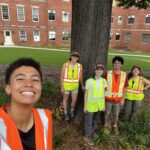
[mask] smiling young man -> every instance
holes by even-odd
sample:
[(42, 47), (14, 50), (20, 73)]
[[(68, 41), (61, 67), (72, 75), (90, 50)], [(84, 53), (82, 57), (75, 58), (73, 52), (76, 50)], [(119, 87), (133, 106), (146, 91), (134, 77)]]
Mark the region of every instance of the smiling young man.
[(124, 60), (123, 58), (119, 56), (115, 56), (112, 61), (113, 69), (107, 72), (106, 77), (108, 87), (105, 96), (106, 105), (105, 118), (105, 127), (108, 128), (109, 128), (110, 116), (114, 117), (113, 118), (112, 127), (114, 132), (117, 133), (118, 133), (118, 123), (120, 108), (124, 103), (125, 95), (127, 84), (127, 78), (126, 73), (121, 70), (122, 65), (124, 64)]
[(15, 61), (7, 68), (5, 76), (5, 81), (6, 85), (5, 90), (7, 94), (10, 98), (10, 105), (6, 105), (0, 108), (0, 149), (3, 150), (52, 150), (52, 116), (50, 111), (45, 109), (38, 109), (34, 108), (35, 103), (38, 101), (41, 95), (42, 87), (42, 75), (39, 63), (34, 60), (30, 58), (22, 58)]

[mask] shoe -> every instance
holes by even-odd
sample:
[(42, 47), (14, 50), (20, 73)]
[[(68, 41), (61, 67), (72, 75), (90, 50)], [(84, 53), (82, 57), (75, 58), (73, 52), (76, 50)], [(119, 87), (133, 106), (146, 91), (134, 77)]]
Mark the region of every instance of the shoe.
[(68, 114), (64, 114), (64, 117), (65, 121), (69, 121), (69, 117)]
[(94, 143), (90, 138), (86, 137), (84, 137), (84, 139), (87, 143), (87, 144), (91, 146), (95, 144)]
[(74, 118), (75, 114), (75, 111), (73, 110), (71, 110), (71, 118)]

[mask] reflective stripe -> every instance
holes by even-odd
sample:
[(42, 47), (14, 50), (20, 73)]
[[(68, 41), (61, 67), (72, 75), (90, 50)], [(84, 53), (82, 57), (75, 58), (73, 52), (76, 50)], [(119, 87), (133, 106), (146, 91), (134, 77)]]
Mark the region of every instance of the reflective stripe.
[(69, 71), (70, 63), (67, 62), (65, 65), (65, 71), (64, 80), (62, 81), (69, 82), (79, 82), (80, 74), (81, 68), (81, 64), (77, 63), (76, 65), (78, 65), (74, 67), (76, 68), (77, 66), (77, 71), (78, 71), (76, 79), (69, 79), (68, 75)]
[(7, 133), (6, 132), (7, 128), (3, 120), (4, 119), (0, 119), (0, 150), (11, 150), (9, 147), (6, 143), (8, 143), (5, 141), (7, 141), (6, 137)]
[(120, 77), (121, 75), (120, 79), (121, 78), (120, 80), (119, 89), (118, 93), (114, 93), (112, 90), (112, 87), (116, 85), (112, 85), (113, 78), (112, 75), (113, 71), (108, 71), (107, 78), (107, 83), (108, 85), (107, 90), (105, 95), (107, 96), (105, 97), (118, 97), (118, 98), (123, 96), (123, 90), (125, 82), (126, 77), (126, 73), (121, 71)]
[(45, 146), (45, 150), (47, 149), (47, 145), (48, 131), (48, 117), (47, 119), (46, 114), (44, 110), (42, 109), (37, 109), (42, 123), (44, 131), (44, 140)]
[(68, 79), (64, 79), (65, 82), (79, 82), (79, 80), (74, 80)]
[[(100, 97), (98, 97), (94, 98), (94, 90), (93, 85), (94, 87), (93, 82), (93, 80), (88, 80), (90, 81), (89, 84), (90, 87), (88, 88), (90, 88), (89, 93), (90, 91), (88, 98), (88, 100), (104, 100), (104, 96)], [(102, 82), (102, 88), (104, 88), (104, 79)], [(97, 90), (100, 91), (101, 89)], [(98, 87), (96, 88), (98, 89)], [(96, 82), (96, 81), (95, 80), (95, 82)], [(101, 88), (101, 87), (100, 86), (100, 88)]]
[(139, 94), (144, 93), (140, 90), (135, 90), (128, 88), (127, 91), (128, 92), (136, 94)]

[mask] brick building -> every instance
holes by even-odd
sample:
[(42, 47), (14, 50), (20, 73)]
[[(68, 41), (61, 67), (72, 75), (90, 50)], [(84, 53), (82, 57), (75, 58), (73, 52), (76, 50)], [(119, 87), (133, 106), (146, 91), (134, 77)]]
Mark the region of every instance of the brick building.
[(120, 7), (117, 7), (114, 3), (112, 11), (111, 25), (110, 42), (110, 47), (117, 48), (123, 48), (135, 50), (140, 50), (150, 52), (150, 9), (144, 10), (145, 9), (138, 10), (138, 9), (133, 7), (129, 9), (124, 9)]
[[(0, 44), (9, 45), (66, 45), (70, 45), (71, 26), (71, 22), (72, 0), (13, 0), (15, 1), (9, 0), (0, 0)], [(117, 48), (123, 48), (137, 50), (150, 51), (150, 9), (144, 10), (139, 10), (133, 7), (129, 9), (125, 9), (117, 7), (114, 0), (112, 12), (111, 26), (110, 43), (110, 47)]]
[(1, 0), (0, 3), (0, 44), (9, 45), (64, 45), (69, 45), (70, 43), (71, 21), (71, 0), (14, 0), (16, 1), (8, 0)]

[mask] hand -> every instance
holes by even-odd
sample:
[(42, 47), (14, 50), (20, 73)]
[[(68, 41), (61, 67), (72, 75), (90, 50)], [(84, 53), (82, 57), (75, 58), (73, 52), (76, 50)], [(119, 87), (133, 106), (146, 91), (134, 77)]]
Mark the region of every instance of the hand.
[(123, 107), (124, 103), (124, 98), (123, 98), (120, 104), (121, 107)]
[(87, 110), (85, 106), (84, 109), (84, 113), (87, 113)]

